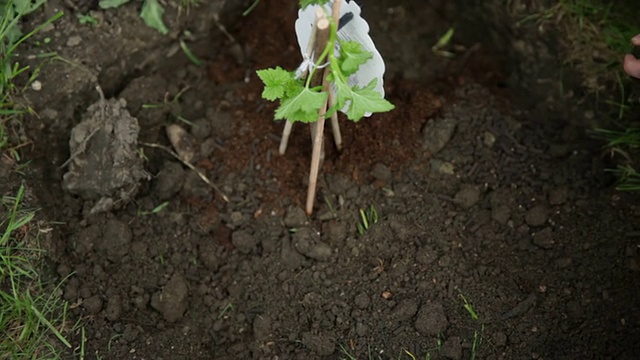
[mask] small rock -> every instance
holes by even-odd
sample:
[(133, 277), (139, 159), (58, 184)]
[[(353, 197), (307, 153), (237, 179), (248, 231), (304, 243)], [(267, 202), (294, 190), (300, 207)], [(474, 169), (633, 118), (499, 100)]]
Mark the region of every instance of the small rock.
[(182, 317), (187, 308), (188, 287), (186, 281), (182, 275), (175, 273), (164, 287), (162, 291), (156, 292), (152, 297), (151, 302), (151, 306), (162, 314), (165, 320), (170, 323), (174, 323)]
[(199, 140), (203, 140), (210, 136), (212, 129), (211, 122), (206, 119), (199, 119), (193, 122), (193, 126), (191, 129), (191, 133), (195, 138)]
[(260, 315), (255, 317), (253, 324), (253, 333), (256, 340), (263, 342), (269, 339), (271, 335), (271, 321), (269, 317), (264, 315)]
[(492, 148), (494, 145), (496, 141), (496, 137), (490, 132), (486, 131), (483, 135), (483, 144), (488, 148)]
[(385, 164), (379, 163), (375, 163), (371, 171), (371, 175), (378, 180), (384, 181), (387, 182), (391, 179), (392, 175), (391, 170)]
[(172, 161), (166, 161), (158, 174), (155, 184), (154, 191), (156, 196), (161, 200), (167, 200), (171, 198), (181, 190), (184, 183), (185, 175), (185, 171), (180, 163)]
[(561, 205), (565, 203), (567, 201), (568, 197), (568, 189), (565, 187), (561, 187), (554, 189), (550, 190), (548, 196), (548, 200), (550, 205)]
[(85, 308), (88, 313), (94, 315), (98, 313), (102, 309), (103, 303), (102, 299), (97, 295), (94, 295), (84, 300), (82, 304), (83, 308)]
[(431, 158), (430, 163), (430, 175), (434, 176), (441, 175), (451, 175), (455, 174), (455, 167), (452, 163), (448, 162), (444, 162), (440, 160)]
[(318, 261), (327, 261), (331, 258), (332, 252), (331, 248), (325, 243), (320, 240), (320, 235), (315, 231), (309, 228), (300, 228), (294, 235), (293, 233), (292, 242), (294, 247), (300, 254)]
[(497, 332), (491, 337), (493, 338), (493, 342), (496, 347), (503, 347), (506, 345), (507, 341), (507, 336), (505, 333), (501, 332)]
[(426, 303), (419, 310), (415, 324), (416, 330), (421, 334), (427, 336), (435, 336), (445, 331), (449, 324), (442, 305), (437, 303)]
[(442, 343), (441, 354), (446, 358), (454, 360), (458, 360), (462, 358), (462, 346), (460, 337), (452, 336), (454, 337), (449, 338)]
[(289, 268), (294, 269), (301, 267), (305, 260), (304, 256), (298, 252), (294, 249), (288, 236), (284, 236), (281, 241), (282, 245), (281, 258), (284, 264), (286, 264)]
[(217, 246), (213, 243), (206, 243), (199, 245), (198, 250), (199, 259), (208, 271), (215, 271), (219, 268), (220, 264), (220, 260), (216, 254)]
[(390, 315), (391, 321), (399, 323), (410, 319), (417, 313), (419, 304), (415, 300), (410, 299), (399, 302), (392, 311)]
[(232, 242), (235, 247), (241, 252), (245, 254), (251, 253), (257, 245), (258, 243), (257, 239), (252, 235), (247, 232), (242, 230), (239, 230), (232, 233)]
[(553, 231), (550, 227), (546, 227), (533, 235), (533, 243), (537, 246), (544, 249), (549, 249), (553, 248), (554, 242), (553, 235)]
[(427, 245), (418, 249), (415, 255), (416, 262), (423, 265), (430, 265), (435, 262), (438, 258), (438, 252), (432, 247)]
[(78, 35), (74, 35), (69, 37), (66, 43), (66, 46), (70, 47), (74, 47), (78, 45), (82, 42), (82, 38), (79, 36)]
[(122, 301), (120, 295), (112, 295), (107, 301), (106, 312), (106, 316), (109, 321), (115, 321), (119, 319), (122, 313)]
[(347, 176), (341, 173), (336, 173), (327, 176), (327, 184), (330, 191), (334, 194), (341, 195), (345, 194), (348, 190), (354, 186), (353, 180)]
[(105, 224), (101, 225), (102, 235), (95, 239), (96, 243), (95, 246), (97, 251), (110, 260), (115, 262), (119, 260), (127, 254), (128, 254), (132, 237), (131, 231), (128, 225), (121, 221), (114, 219), (110, 219)]
[(290, 206), (287, 211), (283, 220), (286, 227), (293, 228), (297, 228), (302, 227), (309, 223), (306, 215), (304, 211), (300, 208), (295, 206)]
[(455, 194), (454, 198), (454, 202), (455, 202), (465, 209), (468, 209), (472, 207), (478, 202), (480, 197), (480, 193), (479, 189), (475, 186), (471, 185), (463, 185), (459, 191)]
[(432, 154), (436, 154), (444, 148), (451, 138), (457, 125), (457, 121), (452, 118), (435, 118), (428, 122), (423, 131), (423, 148)]
[(323, 232), (327, 237), (329, 242), (333, 244), (342, 243), (347, 236), (347, 228), (343, 223), (335, 221), (331, 221), (323, 224)]
[(370, 304), (370, 300), (369, 296), (365, 293), (361, 292), (362, 293), (357, 294), (354, 299), (355, 306), (363, 310), (367, 308)]
[(503, 205), (499, 205), (491, 208), (491, 218), (495, 221), (502, 225), (506, 225), (511, 216), (511, 211), (508, 206)]
[(320, 356), (328, 356), (333, 354), (335, 350), (335, 343), (331, 336), (324, 334), (314, 334), (309, 332), (305, 332), (302, 336), (302, 341), (303, 345)]
[(538, 205), (528, 210), (525, 216), (525, 222), (530, 226), (541, 226), (545, 224), (548, 218), (548, 212), (547, 208), (543, 205)]

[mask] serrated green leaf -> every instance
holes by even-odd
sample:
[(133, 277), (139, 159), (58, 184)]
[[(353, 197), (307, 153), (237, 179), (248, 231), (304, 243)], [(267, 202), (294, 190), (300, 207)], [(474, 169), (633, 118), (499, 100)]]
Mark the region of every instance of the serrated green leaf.
[(103, 9), (115, 8), (119, 7), (124, 4), (128, 3), (131, 0), (101, 0), (99, 3), (99, 7)]
[(279, 67), (256, 71), (258, 76), (262, 80), (265, 85), (262, 95), (263, 98), (272, 101), (284, 97), (287, 90), (291, 85), (291, 83), (294, 79), (291, 72), (285, 70)]
[(304, 9), (308, 6), (313, 5), (324, 5), (330, 1), (328, 0), (300, 0), (300, 6), (303, 10)]
[(396, 107), (387, 100), (384, 99), (380, 93), (374, 90), (378, 79), (373, 79), (368, 85), (363, 88), (355, 86), (351, 88), (343, 82), (337, 83), (337, 101), (339, 108), (343, 108), (348, 100), (350, 103), (346, 114), (349, 120), (358, 122), (368, 112), (373, 113), (390, 111)]
[(164, 12), (164, 9), (157, 0), (145, 0), (141, 11), (140, 16), (142, 18), (146, 25), (156, 30), (165, 36), (169, 31), (162, 20), (162, 16)]
[(373, 57), (373, 53), (365, 50), (360, 43), (353, 41), (340, 41), (340, 55), (338, 59), (342, 72), (345, 76), (349, 76), (355, 73), (359, 67)]
[(312, 122), (317, 121), (319, 109), (323, 106), (328, 97), (328, 93), (318, 91), (301, 86), (300, 85), (292, 96), (283, 100), (280, 106), (275, 113), (275, 119), (285, 119), (292, 121)]

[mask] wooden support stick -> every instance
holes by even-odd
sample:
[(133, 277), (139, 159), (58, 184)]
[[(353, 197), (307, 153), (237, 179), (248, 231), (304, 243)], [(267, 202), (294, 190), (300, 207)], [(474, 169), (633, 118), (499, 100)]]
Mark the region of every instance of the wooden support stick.
[[(318, 121), (314, 124), (310, 124), (313, 149), (309, 176), (309, 180), (306, 205), (306, 213), (310, 215), (313, 211), (317, 186), (317, 180), (320, 166), (321, 154), (323, 149), (324, 129), (325, 117), (327, 106), (327, 100), (318, 112)], [(314, 66), (317, 66), (318, 58), (322, 53), (327, 45), (330, 33), (330, 23), (323, 9), (319, 7), (316, 11), (316, 36), (314, 44), (313, 58)], [(322, 84), (324, 92), (328, 90), (328, 84), (326, 78), (328, 68), (323, 71), (316, 71), (311, 81), (311, 86)]]
[[(317, 187), (317, 182), (320, 166), (321, 155), (323, 151), (325, 116), (329, 99), (327, 99), (319, 111), (318, 118), (315, 128), (312, 157), (310, 171), (306, 207), (306, 214), (312, 215)], [(316, 37), (314, 63), (317, 61), (316, 56), (322, 53), (327, 45), (330, 29), (330, 25), (329, 21), (324, 14), (323, 10), (319, 8), (322, 17), (318, 19), (319, 12), (316, 12), (317, 20), (316, 24), (317, 28), (317, 35)], [(327, 78), (331, 70), (328, 66), (322, 73), (322, 82), (323, 92), (331, 93), (331, 88)], [(341, 0), (335, 0), (332, 12), (333, 21), (339, 20)]]
[(284, 155), (286, 151), (288, 144), (288, 140), (293, 126), (293, 122), (286, 120), (285, 119), (285, 124), (281, 138), (279, 149), (279, 153), (280, 155)]

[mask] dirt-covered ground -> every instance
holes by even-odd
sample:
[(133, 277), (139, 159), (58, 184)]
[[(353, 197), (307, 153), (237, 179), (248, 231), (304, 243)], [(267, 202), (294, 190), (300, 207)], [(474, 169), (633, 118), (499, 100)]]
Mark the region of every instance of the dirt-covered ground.
[[(590, 139), (585, 130), (596, 118), (578, 89), (568, 89), (560, 81), (553, 45), (532, 28), (511, 28), (513, 8), (471, 8), (444, 1), (362, 1), (363, 14), (371, 25), (373, 38), (387, 63), (385, 89), (396, 110), (354, 123), (341, 122), (346, 148), (339, 154), (328, 140), (315, 211), (310, 218), (303, 212), (310, 157), (309, 131), (297, 123), (286, 155), (276, 153), (282, 124), (272, 121), (275, 105), (261, 99), (262, 86), (254, 70), (279, 65), (293, 70), (301, 60), (293, 31), (296, 1), (264, 0), (246, 17), (239, 15), (251, 2), (212, 1), (188, 12), (170, 7), (164, 17), (174, 30), (169, 36), (161, 36), (140, 22), (135, 6), (94, 13), (101, 20), (98, 26), (80, 25), (74, 14), (92, 9), (74, 9), (66, 2), (49, 1), (44, 13), (30, 19), (35, 23), (60, 8), (68, 15), (36, 37), (53, 40), (24, 50), (24, 57), (55, 50), (62, 59), (49, 63), (38, 77), (43, 89), (25, 95), (39, 115), (26, 122), (31, 143), (23, 157), (32, 160), (25, 179), (53, 232), (43, 245), (50, 250), (51, 276), (63, 282), (61, 296), (70, 302), (72, 319), (83, 321), (88, 359), (410, 359), (408, 352), (421, 359), (631, 359), (640, 352), (640, 209), (637, 195), (615, 192), (601, 144)], [(228, 197), (228, 202), (194, 172), (157, 145), (170, 146), (164, 129), (170, 124), (181, 124), (193, 138), (193, 165)], [(456, 28), (452, 59), (435, 55), (430, 48), (452, 26)], [(375, 207), (380, 219), (363, 234), (358, 234), (359, 211)], [(191, 64), (178, 45), (182, 38), (206, 64), (199, 67)], [(82, 335), (69, 324), (67, 334), (78, 347)], [(211, 14), (216, 14), (235, 40), (223, 35)]]

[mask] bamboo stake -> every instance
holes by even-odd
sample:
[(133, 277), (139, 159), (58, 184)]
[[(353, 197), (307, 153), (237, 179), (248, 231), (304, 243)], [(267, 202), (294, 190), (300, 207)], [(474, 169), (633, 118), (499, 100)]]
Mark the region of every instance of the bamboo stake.
[[(313, 144), (313, 148), (308, 187), (306, 207), (306, 212), (308, 215), (312, 214), (317, 187), (317, 180), (319, 172), (321, 156), (323, 148), (323, 143), (325, 119), (326, 112), (329, 99), (327, 99), (319, 111), (318, 118), (315, 128), (315, 134)], [(319, 19), (316, 23), (318, 34), (315, 45), (315, 53), (320, 54), (326, 46), (328, 41), (328, 35), (330, 25), (328, 20), (325, 16)], [(327, 79), (330, 71), (328, 66), (322, 73), (322, 81), (323, 91), (330, 93), (331, 89), (330, 85)], [(332, 15), (335, 22), (339, 17), (341, 4), (341, 0), (335, 0), (333, 4)], [(324, 40), (321, 36), (327, 36)], [(324, 13), (322, 9), (318, 9)]]

